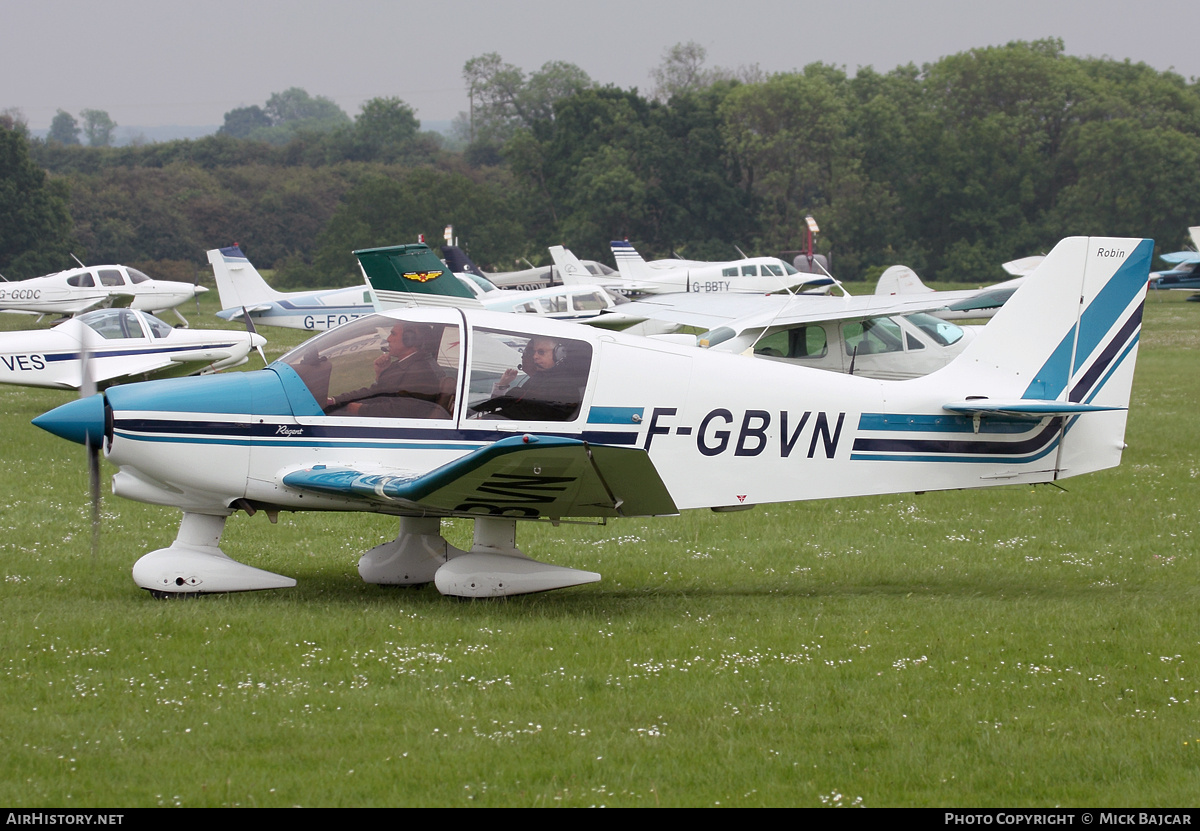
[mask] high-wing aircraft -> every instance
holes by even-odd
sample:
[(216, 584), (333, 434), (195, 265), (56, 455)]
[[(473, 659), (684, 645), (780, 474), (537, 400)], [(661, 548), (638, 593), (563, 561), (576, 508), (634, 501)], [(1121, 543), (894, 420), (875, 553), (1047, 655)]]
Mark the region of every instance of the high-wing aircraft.
[(63, 321), (52, 328), (0, 333), (0, 383), (79, 390), (88, 380), (101, 387), (117, 383), (217, 371), (246, 363), (249, 350), (260, 349), (266, 342), (262, 336), (246, 332), (174, 328), (149, 313), (122, 308), (94, 310)]
[(248, 315), (255, 324), (316, 331), (329, 329), (374, 312), (368, 288), (365, 284), (339, 289), (321, 290), (310, 292), (280, 292), (269, 286), (241, 251), (237, 244), (226, 248), (209, 250), (206, 255), (213, 268), (222, 307), (218, 316), (228, 320), (236, 320)]
[(945, 366), (967, 347), (975, 335), (974, 327), (964, 328), (931, 315), (945, 307), (931, 295), (892, 296), (729, 295), (719, 296), (700, 294), (648, 296), (619, 308), (624, 320), (641, 317), (658, 322), (707, 330), (695, 338), (696, 345), (716, 351), (753, 356), (825, 370), (882, 379), (902, 379), (918, 377)]
[(962, 290), (938, 291), (927, 286), (911, 268), (901, 265), (892, 266), (885, 270), (877, 283), (875, 294), (887, 296), (904, 295), (934, 295), (945, 307), (932, 313), (945, 320), (980, 319), (990, 318), (1012, 295), (1027, 275), (1035, 270), (1044, 260), (1043, 256), (1038, 255), (1003, 263), (1005, 271), (1013, 275), (1013, 279), (977, 290)]
[[(613, 320), (603, 315), (595, 324), (620, 329), (640, 320), (639, 334), (658, 334), (686, 326), (706, 330), (693, 341), (700, 347), (788, 362), (819, 369), (884, 379), (905, 379), (927, 374), (947, 364), (967, 346), (975, 331), (930, 316), (946, 309), (940, 295), (866, 296), (833, 296), (808, 293), (771, 295), (690, 293), (650, 295), (619, 307)], [(571, 252), (555, 245), (550, 250), (567, 285), (579, 270)]]
[[(552, 286), (563, 281), (560, 274), (556, 276), (554, 266), (531, 267), (525, 270), (509, 272), (483, 272), (459, 246), (448, 244), (442, 246), (443, 259), (454, 274), (471, 274), (485, 279), (499, 288), (517, 290), (535, 290)], [(596, 283), (601, 282), (600, 278), (611, 279), (616, 278), (616, 272), (604, 264), (594, 261), (586, 261), (583, 265), (594, 279), (587, 282)]]
[[(908, 381), (882, 381), (757, 360), (538, 318), (459, 309), (423, 309), (363, 318), (317, 336), (261, 371), (125, 385), (61, 406), (35, 419), (36, 426), (103, 452), (116, 467), (112, 490), (119, 496), (183, 510), (176, 541), (141, 558), (133, 568), (135, 584), (159, 594), (240, 591), (294, 586), (294, 580), (233, 561), (219, 547), (225, 522), (236, 511), (316, 510), (377, 512), (399, 517), (398, 537), (363, 554), (359, 574), (372, 584), (435, 584), (443, 594), (468, 597), (511, 595), (595, 582), (599, 574), (535, 562), (516, 547), (516, 522), (670, 515), (688, 509), (738, 510), (769, 503), (863, 495), (1048, 482), (1115, 466), (1120, 463), (1153, 241), (1076, 237), (1064, 240), (957, 359), (939, 371)], [(445, 516), (475, 520), (471, 550), (454, 548), (439, 532)], [(394, 252), (396, 274), (414, 271), (404, 261), (429, 250)]]
[(19, 311), (41, 314), (73, 315), (102, 306), (121, 306), (153, 312), (172, 309), (208, 289), (200, 286), (176, 281), (155, 280), (136, 269), (121, 265), (104, 265), (72, 269), (22, 281), (0, 282), (0, 310)]
[(670, 259), (647, 263), (629, 241), (619, 240), (610, 242), (621, 280), (615, 284), (603, 283), (632, 293), (645, 294), (680, 293), (765, 293), (791, 290), (802, 286), (806, 288), (827, 287), (834, 281), (826, 275), (803, 274), (789, 263), (774, 257), (755, 257), (725, 262), (710, 262)]
[[(1200, 226), (1189, 227), (1190, 235), (1197, 250), (1174, 252), (1160, 255), (1161, 259), (1176, 266), (1170, 270), (1150, 273), (1150, 287), (1157, 290), (1167, 289), (1196, 291), (1200, 289)], [(1200, 300), (1200, 295), (1196, 295), (1188, 300)]]

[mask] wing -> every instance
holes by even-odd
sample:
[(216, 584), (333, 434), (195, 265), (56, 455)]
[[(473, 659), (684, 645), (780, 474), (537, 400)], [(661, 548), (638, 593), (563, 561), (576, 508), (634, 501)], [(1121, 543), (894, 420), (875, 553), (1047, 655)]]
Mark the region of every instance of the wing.
[(524, 519), (574, 517), (650, 516), (675, 514), (679, 511), (646, 453), (640, 449), (609, 447), (561, 437), (524, 435), (502, 439), (427, 473), (320, 465), (285, 472), (280, 479), (285, 486), (324, 494), (354, 498), (443, 515), (477, 516), (482, 515)]
[(662, 295), (621, 305), (614, 310), (616, 314), (702, 328), (709, 330), (738, 321), (738, 327), (747, 328), (756, 325), (793, 325), (831, 320), (849, 320), (890, 315), (944, 310), (948, 301), (937, 293), (917, 295), (868, 295), (837, 297), (822, 295), (760, 295), (718, 294), (684, 294)]
[(1163, 254), (1159, 258), (1168, 263), (1175, 264), (1189, 264), (1200, 263), (1200, 252), (1190, 251), (1182, 251)]

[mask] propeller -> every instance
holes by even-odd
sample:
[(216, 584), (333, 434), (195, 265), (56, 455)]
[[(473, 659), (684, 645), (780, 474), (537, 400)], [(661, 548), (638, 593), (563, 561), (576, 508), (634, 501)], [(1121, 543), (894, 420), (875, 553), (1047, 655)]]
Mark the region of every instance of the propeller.
[[(246, 307), (243, 304), (242, 309), (243, 316), (247, 329), (248, 333), (254, 336), (258, 334)], [(256, 345), (256, 348), (262, 359), (265, 367), (269, 363), (267, 359), (262, 345)]]
[[(98, 558), (99, 548), (101, 503), (100, 461), (99, 456), (104, 439), (104, 435), (94, 436), (88, 430), (84, 443), (87, 451), (89, 488), (91, 504), (91, 550), (93, 561)], [(97, 386), (91, 361), (91, 350), (88, 343), (91, 331), (90, 327), (83, 324), (81, 334), (81, 371), (80, 398), (89, 398), (97, 393)]]

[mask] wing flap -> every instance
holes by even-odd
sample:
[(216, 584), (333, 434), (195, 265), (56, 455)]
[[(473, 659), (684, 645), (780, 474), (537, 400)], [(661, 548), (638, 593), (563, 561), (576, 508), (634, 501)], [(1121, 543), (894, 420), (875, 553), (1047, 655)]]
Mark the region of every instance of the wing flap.
[(403, 506), (444, 515), (509, 517), (518, 519), (671, 515), (679, 512), (646, 453), (640, 449), (609, 447), (561, 437), (524, 435), (507, 438), (484, 447), (427, 473), (320, 465), (283, 473), (281, 483), (291, 488)]

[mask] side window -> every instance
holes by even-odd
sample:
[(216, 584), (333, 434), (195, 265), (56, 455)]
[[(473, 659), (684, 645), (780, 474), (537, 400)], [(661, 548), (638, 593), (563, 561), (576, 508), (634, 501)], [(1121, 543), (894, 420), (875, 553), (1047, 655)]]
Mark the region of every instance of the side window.
[(453, 413), (458, 385), (459, 346), (461, 335), (457, 326), (410, 321), (372, 314), (331, 330), (287, 354), (281, 360), (296, 371), (325, 412), (330, 415), (387, 418), (449, 419)]
[(124, 275), (119, 270), (113, 269), (100, 269), (99, 274), (101, 285), (108, 287), (120, 287), (125, 285)]
[(83, 273), (74, 275), (67, 279), (67, 284), (74, 287), (94, 287), (96, 284), (92, 274), (88, 271)]
[(793, 358), (817, 358), (824, 357), (828, 351), (826, 330), (818, 325), (811, 325), (790, 330), (791, 339), (789, 356)]
[(123, 339), (134, 337), (143, 337), (141, 327), (131, 311), (124, 309), (105, 309), (92, 312), (80, 316), (79, 320), (92, 329), (106, 340)]
[(154, 338), (163, 338), (168, 336), (173, 330), (170, 325), (154, 316), (147, 314), (144, 319), (149, 326), (151, 333)]
[(149, 281), (151, 278), (139, 270), (132, 268), (126, 268), (130, 283), (137, 284)]
[(856, 355), (878, 354), (903, 351), (902, 333), (898, 325), (885, 317), (846, 323), (843, 328), (846, 355)]
[(475, 330), (472, 342), (468, 408), (468, 418), (549, 421), (570, 421), (577, 418), (589, 377), (592, 357), (592, 345), (580, 340), (548, 337), (493, 330)]
[(758, 276), (757, 265), (747, 265), (741, 267), (741, 272), (742, 276)]
[(789, 349), (789, 333), (786, 329), (762, 336), (754, 346), (754, 354), (766, 357), (787, 357)]
[(772, 264), (763, 264), (761, 267), (763, 276), (771, 275), (780, 277), (784, 276), (782, 269), (780, 266)]
[(572, 296), (573, 304), (576, 310), (583, 311), (598, 310), (606, 308), (605, 298), (595, 291)]
[(738, 268), (736, 266), (732, 267), (723, 268), (722, 272), (722, 276), (727, 277), (736, 277), (738, 274)]

